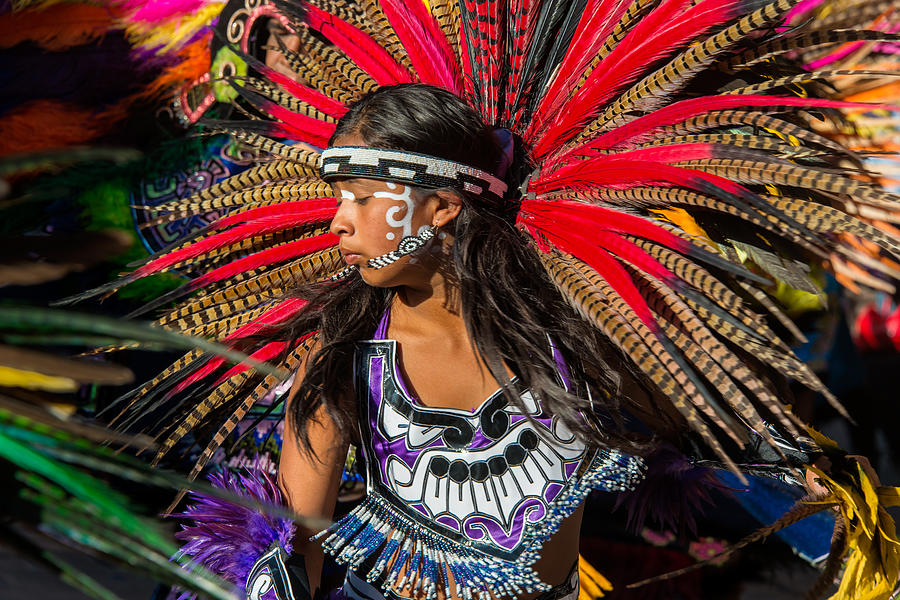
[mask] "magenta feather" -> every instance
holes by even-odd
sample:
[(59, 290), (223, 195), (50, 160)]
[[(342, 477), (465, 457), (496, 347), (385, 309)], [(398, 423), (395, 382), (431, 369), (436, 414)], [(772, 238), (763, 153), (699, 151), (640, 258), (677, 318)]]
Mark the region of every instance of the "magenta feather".
[(209, 3), (205, 0), (115, 0), (111, 3), (122, 9), (127, 15), (127, 20), (131, 22), (139, 22), (154, 25), (160, 25), (174, 19), (183, 18), (193, 14)]

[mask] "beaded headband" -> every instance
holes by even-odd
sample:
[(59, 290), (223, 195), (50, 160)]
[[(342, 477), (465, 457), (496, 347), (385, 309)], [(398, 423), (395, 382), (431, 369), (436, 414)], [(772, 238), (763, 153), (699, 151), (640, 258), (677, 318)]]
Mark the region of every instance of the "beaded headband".
[(408, 152), (368, 147), (342, 146), (325, 149), (321, 155), (320, 177), (326, 181), (338, 177), (360, 177), (404, 183), (432, 189), (448, 187), (457, 188), (487, 200), (502, 202), (508, 186), (497, 177), (467, 165), (426, 155)]

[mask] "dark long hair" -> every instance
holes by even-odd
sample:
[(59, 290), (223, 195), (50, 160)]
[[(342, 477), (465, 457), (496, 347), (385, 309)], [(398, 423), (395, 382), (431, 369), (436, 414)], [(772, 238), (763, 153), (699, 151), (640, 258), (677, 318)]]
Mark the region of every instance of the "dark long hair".
[[(508, 380), (506, 364), (519, 379), (521, 389), (529, 389), (548, 411), (588, 442), (634, 448), (616, 425), (599, 415), (616, 415), (617, 381), (601, 357), (609, 351), (599, 339), (596, 331), (567, 304), (543, 270), (537, 252), (514, 226), (515, 203), (497, 207), (457, 189), (464, 206), (454, 222), (452, 261), (459, 284), (462, 317), (476, 349), (513, 404), (524, 409), (518, 391)], [(356, 399), (352, 378), (355, 343), (370, 338), (396, 292), (366, 285), (357, 274), (340, 283), (306, 287), (295, 292), (310, 303), (289, 325), (293, 337), (319, 330), (321, 348), (309, 362), (304, 379), (290, 407), (293, 425), (304, 448), (307, 444), (306, 424), (323, 404), (345, 439), (355, 437)], [(405, 84), (380, 88), (355, 103), (338, 124), (332, 139), (357, 133), (372, 147), (417, 152), (469, 165), (488, 172), (496, 172), (502, 154), (493, 132), (466, 103), (448, 91), (422, 84)], [(589, 387), (594, 404), (588, 401), (588, 393), (570, 394), (560, 382), (550, 340), (562, 354), (573, 379)], [(528, 171), (525, 157), (518, 157), (516, 172)], [(511, 190), (519, 183), (509, 181)]]

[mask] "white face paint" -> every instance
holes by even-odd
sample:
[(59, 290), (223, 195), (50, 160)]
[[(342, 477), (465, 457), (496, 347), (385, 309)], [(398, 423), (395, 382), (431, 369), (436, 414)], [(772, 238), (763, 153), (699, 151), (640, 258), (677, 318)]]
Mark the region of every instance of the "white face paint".
[[(406, 207), (406, 211), (401, 219), (397, 219), (396, 215), (405, 207), (401, 206), (395, 206), (391, 207), (387, 210), (385, 215), (386, 221), (389, 226), (402, 228), (402, 237), (407, 237), (412, 235), (412, 221), (414, 210), (414, 201), (412, 197), (412, 189), (403, 185), (399, 193), (387, 192), (376, 192), (372, 195), (377, 198), (386, 198), (403, 201)], [(393, 190), (397, 189), (397, 185), (391, 182), (387, 182), (388, 189)], [(395, 234), (392, 232), (388, 232), (385, 237), (389, 240), (395, 239)]]
[(351, 192), (346, 190), (341, 190), (341, 199), (344, 200), (349, 200), (354, 201), (356, 200), (356, 196)]

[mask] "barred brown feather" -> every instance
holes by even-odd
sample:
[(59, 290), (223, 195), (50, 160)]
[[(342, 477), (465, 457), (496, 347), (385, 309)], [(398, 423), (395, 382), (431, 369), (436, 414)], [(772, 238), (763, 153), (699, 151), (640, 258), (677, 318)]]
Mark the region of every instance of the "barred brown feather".
[[(544, 267), (564, 296), (583, 316), (596, 324), (604, 333), (654, 384), (669, 399), (691, 428), (698, 432), (704, 440), (737, 475), (737, 468), (692, 405), (693, 399), (686, 391), (684, 385), (693, 386), (688, 379), (674, 377), (671, 372), (677, 368), (674, 364), (666, 365), (662, 358), (669, 356), (652, 333), (640, 334), (633, 327), (640, 319), (629, 320), (622, 316), (609, 302), (614, 299), (599, 290), (608, 285), (594, 270), (576, 259), (557, 253), (539, 253)], [(623, 303), (618, 303), (623, 310), (630, 313), (630, 309)]]
[(733, 25), (693, 46), (655, 72), (633, 86), (614, 101), (574, 139), (574, 144), (589, 138), (596, 133), (607, 128), (621, 118), (624, 113), (640, 103), (644, 111), (652, 107), (651, 100), (680, 87), (689, 76), (710, 62), (721, 53), (729, 49), (752, 32), (777, 21), (793, 7), (791, 0), (777, 0), (740, 19)]
[[(212, 457), (215, 452), (224, 442), (238, 424), (246, 415), (252, 407), (272, 389), (282, 381), (269, 374), (251, 393), (246, 396), (239, 406), (234, 409), (221, 427), (217, 430), (212, 439), (202, 452), (189, 475), (189, 479), (196, 478)], [(309, 352), (318, 342), (318, 334), (314, 334), (301, 342), (286, 358), (280, 365), (286, 371), (293, 373), (297, 370), (306, 358)]]

